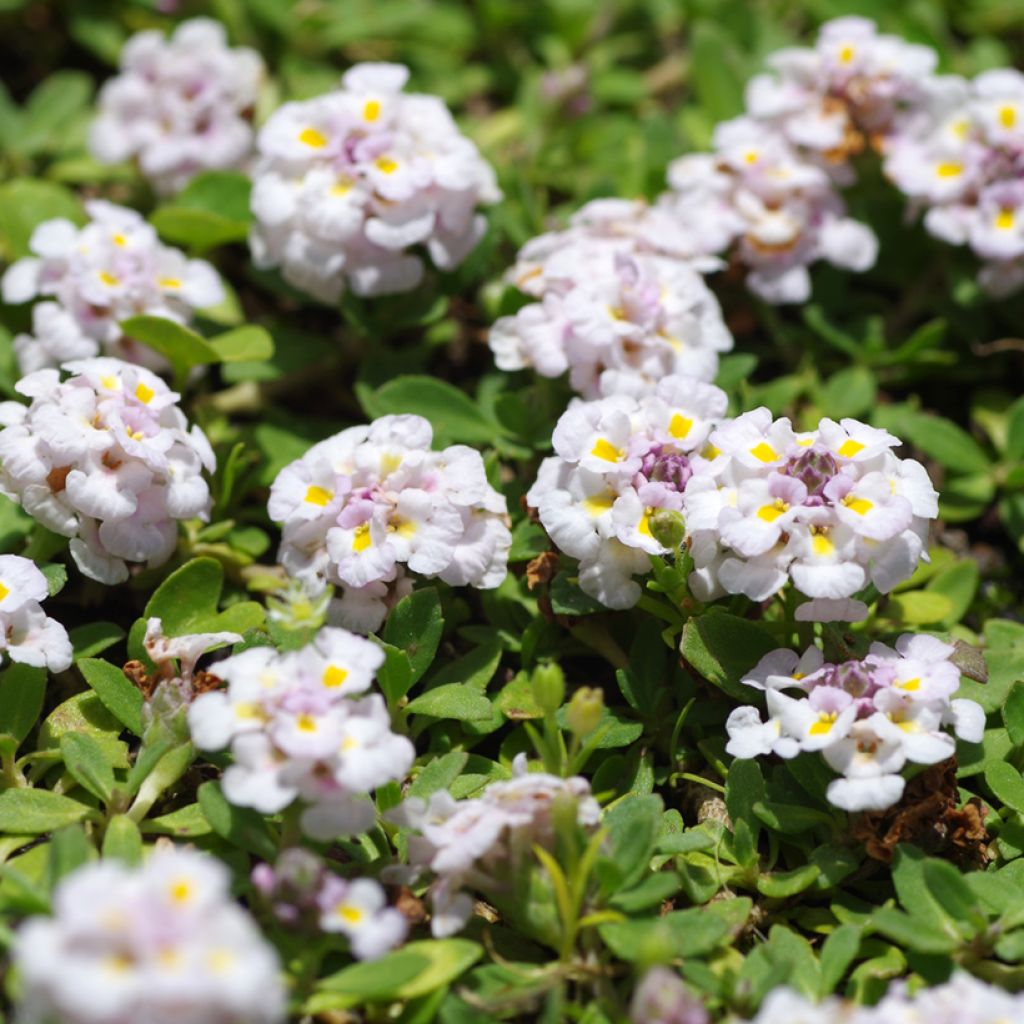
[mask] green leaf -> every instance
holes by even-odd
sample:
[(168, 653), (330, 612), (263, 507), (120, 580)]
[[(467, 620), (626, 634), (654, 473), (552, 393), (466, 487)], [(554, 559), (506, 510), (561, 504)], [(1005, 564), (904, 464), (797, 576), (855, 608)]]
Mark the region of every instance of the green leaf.
[(113, 817), (108, 824), (104, 834), (102, 850), (104, 859), (116, 859), (132, 866), (138, 865), (142, 858), (142, 838), (138, 827), (134, 821), (126, 815), (120, 814)]
[(489, 719), (493, 712), (491, 702), (485, 697), (459, 683), (450, 683), (431, 689), (412, 700), (405, 709), (407, 713), (427, 715), (432, 717), (470, 721)]
[(1008, 762), (997, 761), (985, 765), (984, 776), (986, 783), (998, 799), (1004, 804), (1019, 814), (1024, 814), (1024, 780), (1020, 771)]
[(963, 619), (972, 604), (980, 582), (980, 571), (976, 562), (972, 560), (963, 560), (938, 573), (929, 580), (925, 587), (925, 593), (937, 593), (946, 597), (951, 602), (951, 611), (944, 621), (951, 626)]
[(630, 962), (663, 961), (671, 957), (700, 957), (731, 943), (746, 923), (753, 903), (745, 896), (682, 911), (673, 911), (660, 917), (632, 919), (628, 921), (603, 924), (599, 928), (601, 937), (615, 955)]
[(861, 942), (861, 928), (852, 924), (843, 924), (828, 936), (821, 949), (820, 958), (820, 970), (821, 974), (819, 996), (823, 999), (837, 990), (844, 975), (858, 954)]
[(85, 865), (96, 856), (95, 848), (81, 825), (77, 823), (65, 826), (55, 831), (46, 847), (48, 851), (47, 865), (48, 885), (51, 891), (63, 878)]
[(952, 600), (943, 594), (920, 590), (890, 595), (884, 612), (898, 622), (910, 625), (923, 625), (943, 622), (951, 618), (955, 612)]
[(905, 428), (908, 440), (945, 467), (963, 473), (984, 473), (991, 470), (992, 465), (988, 455), (973, 437), (950, 420), (932, 414), (916, 413), (907, 417)]
[(723, 24), (709, 18), (701, 18), (692, 25), (690, 31), (690, 68), (695, 92), (701, 108), (712, 116), (715, 121), (721, 121), (739, 114), (743, 108), (743, 89), (748, 73), (742, 63), (731, 35)]
[(787, 898), (804, 891), (814, 884), (820, 874), (820, 868), (814, 864), (807, 864), (788, 871), (761, 874), (757, 881), (757, 891), (770, 898)]
[(659, 795), (632, 798), (616, 803), (605, 815), (602, 823), (609, 833), (597, 866), (598, 875), (604, 891), (610, 893), (630, 888), (639, 882), (643, 874), (648, 870), (660, 827), (664, 805)]
[[(785, 804), (769, 801), (757, 801), (752, 808), (753, 814), (763, 823), (775, 831), (790, 835), (797, 834), (819, 825), (832, 825), (832, 819), (827, 813), (814, 807)], [(743, 762), (737, 762), (730, 770), (730, 778), (736, 766)]]
[(275, 350), (273, 338), (264, 328), (252, 325), (244, 325), (216, 336), (209, 340), (209, 345), (214, 351), (220, 361), (226, 363), (250, 361), (265, 361), (272, 358)]
[(936, 900), (954, 920), (969, 925), (975, 933), (987, 927), (987, 917), (982, 911), (977, 900), (958, 869), (948, 862), (929, 858), (923, 865), (923, 876), (928, 889)]
[(113, 768), (102, 745), (93, 737), (86, 733), (67, 733), (61, 737), (60, 744), (61, 755), (68, 771), (77, 782), (93, 795), (105, 803), (109, 803), (115, 782)]
[(277, 844), (271, 835), (263, 816), (251, 809), (231, 805), (224, 796), (218, 783), (213, 780), (200, 785), (197, 792), (198, 802), (204, 817), (216, 833), (233, 845), (252, 853), (267, 861), (275, 861), (277, 854)]
[(578, 578), (565, 571), (560, 571), (552, 581), (549, 592), (552, 612), (557, 615), (580, 616), (600, 613), (608, 611), (600, 602), (583, 592), (578, 583)]
[(458, 683), (480, 693), (484, 692), (496, 672), (502, 656), (502, 647), (497, 641), (480, 645), (462, 657), (445, 666), (432, 676), (430, 685), (441, 685), (451, 683)]
[(734, 698), (746, 701), (750, 700), (751, 690), (739, 681), (753, 669), (762, 656), (778, 648), (778, 642), (770, 633), (749, 621), (727, 613), (715, 607), (707, 612), (690, 619), (684, 627), (680, 647), (681, 654), (696, 672)]
[(142, 709), (144, 702), (142, 694), (124, 674), (122, 670), (103, 660), (89, 658), (80, 660), (77, 665), (86, 682), (97, 695), (107, 709), (127, 728), (138, 737), (142, 735)]
[(70, 191), (61, 186), (46, 181), (31, 179), (16, 179), (0, 185), (0, 253), (8, 262), (31, 254), (28, 245), (31, 234), (38, 225), (44, 221), (56, 218), (65, 218), (82, 225), (86, 218), (80, 203)]
[(66, 567), (58, 562), (45, 565), (38, 566), (46, 579), (47, 583), (49, 596), (52, 597), (59, 593), (67, 583), (68, 575)]
[(871, 918), (873, 927), (894, 941), (910, 950), (925, 954), (949, 954), (958, 949), (962, 943), (958, 936), (926, 926), (921, 919), (891, 907), (884, 907), (875, 911)]
[(19, 743), (25, 739), (37, 721), (42, 710), (45, 697), (47, 676), (45, 670), (14, 662), (0, 674), (0, 729), (13, 736)]
[(164, 238), (176, 244), (188, 246), (200, 252), (218, 245), (246, 240), (252, 219), (250, 204), (251, 183), (246, 175), (231, 171), (212, 171), (199, 174), (171, 202), (157, 209), (151, 217), (152, 224)]
[(484, 949), (479, 944), (466, 939), (451, 938), (415, 941), (375, 961), (353, 964), (320, 981), (314, 994), (304, 1007), (304, 1012), (316, 1015), (333, 1009), (340, 1010), (366, 1002), (385, 1002), (414, 999), (440, 988), (449, 986), (483, 956)]
[(164, 317), (144, 315), (129, 318), (121, 322), (120, 327), (126, 336), (147, 346), (166, 358), (171, 364), (178, 378), (184, 377), (193, 367), (217, 363), (221, 359), (216, 350), (200, 335), (191, 329)]
[(60, 149), (66, 141), (69, 123), (84, 111), (89, 102), (93, 89), (92, 79), (85, 72), (62, 70), (54, 73), (47, 78), (32, 92), (25, 109), (20, 132), (12, 141), (12, 148), (21, 155)]
[(1007, 462), (1011, 463), (1024, 461), (1024, 397), (1021, 397), (1013, 404), (1008, 412), (1005, 455)]
[(46, 790), (17, 788), (0, 792), (0, 833), (6, 832), (16, 834), (35, 835), (49, 832), (80, 821), (94, 813), (89, 807), (65, 796)]
[(385, 642), (404, 651), (408, 657), (412, 672), (411, 684), (421, 679), (433, 661), (444, 627), (439, 598), (436, 588), (429, 587), (417, 590), (400, 600), (389, 615), (381, 635)]
[(231, 631), (242, 633), (261, 625), (265, 618), (263, 607), (255, 602), (237, 602), (221, 612), (217, 611), (223, 584), (223, 569), (221, 563), (212, 558), (203, 557), (191, 560), (166, 578), (157, 589), (146, 606), (143, 618), (160, 617), (165, 634), (169, 636), (181, 636), (189, 633)]
[(821, 406), (831, 418), (838, 420), (844, 417), (861, 416), (872, 408), (876, 393), (876, 382), (870, 370), (862, 366), (852, 366), (840, 371), (832, 376), (822, 390), (821, 399)]
[(1013, 685), (1003, 705), (1002, 716), (1012, 743), (1016, 746), (1024, 745), (1024, 679)]
[(205, 817), (199, 804), (195, 802), (163, 816), (145, 819), (141, 828), (147, 833), (165, 834), (175, 838), (193, 838), (211, 834), (213, 829)]
[(408, 796), (423, 799), (438, 791), (449, 788), (461, 773), (470, 756), (465, 751), (452, 751), (431, 761), (418, 772), (408, 788)]
[(405, 652), (389, 644), (379, 642), (385, 656), (385, 662), (378, 670), (376, 678), (377, 682), (390, 705), (395, 705), (408, 691), (412, 684), (413, 671), (409, 658)]
[(984, 626), (984, 658), (988, 671), (988, 682), (983, 684), (970, 680), (963, 680), (957, 696), (976, 700), (986, 712), (993, 712), (1001, 707), (1014, 683), (1024, 679), (1024, 624), (1002, 619), (988, 619)]
[(94, 657), (123, 639), (125, 635), (124, 630), (116, 624), (111, 622), (100, 621), (73, 628), (68, 632), (73, 648), (75, 660)]
[(434, 444), (438, 447), (460, 442), (470, 444), (494, 444), (497, 437), (507, 432), (497, 421), (487, 417), (477, 403), (462, 391), (442, 380), (434, 377), (409, 375), (396, 377), (372, 393), (366, 408), (367, 413), (375, 418), (387, 414), (418, 414), (430, 421), (434, 430)]

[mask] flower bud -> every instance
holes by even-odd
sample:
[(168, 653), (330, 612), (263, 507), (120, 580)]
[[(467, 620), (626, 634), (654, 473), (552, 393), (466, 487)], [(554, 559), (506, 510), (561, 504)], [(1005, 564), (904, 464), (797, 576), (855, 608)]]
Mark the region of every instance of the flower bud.
[(531, 680), (531, 686), (534, 698), (537, 704), (545, 714), (552, 714), (561, 707), (565, 696), (565, 686), (564, 675), (560, 666), (555, 663), (546, 663), (535, 668)]
[(683, 541), (685, 536), (685, 520), (680, 512), (668, 509), (657, 509), (649, 518), (649, 524), (651, 532), (655, 539), (665, 547), (675, 551)]
[(584, 687), (574, 692), (567, 709), (566, 719), (569, 730), (577, 737), (582, 738), (593, 732), (601, 721), (604, 711), (604, 702), (603, 693), (600, 689)]

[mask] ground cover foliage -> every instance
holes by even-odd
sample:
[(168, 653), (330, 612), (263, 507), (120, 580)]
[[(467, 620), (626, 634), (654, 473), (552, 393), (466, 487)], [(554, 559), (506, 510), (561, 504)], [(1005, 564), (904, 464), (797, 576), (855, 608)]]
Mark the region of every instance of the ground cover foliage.
[[(765, 226), (789, 200), (686, 200), (692, 164), (674, 173), (670, 205), (658, 205), (673, 160), (727, 147), (714, 128), (745, 111), (744, 89), (776, 50), (813, 45), (821, 24), (852, 13), (937, 54), (937, 72), (967, 78), (1022, 65), (1024, 6), (1015, 3), (645, 2), (514, 4), (488, 0), (222, 0), (206, 3), (0, 1), (0, 260), (22, 271), (0, 305), (0, 392), (0, 425), (3, 552), (0, 603), (7, 654), (0, 670), (0, 938), (4, 1015), (29, 1020), (584, 1021), (839, 1020), (832, 996), (881, 1009), (863, 1020), (894, 1021), (917, 989), (953, 984), (923, 1015), (970, 1007), (980, 1022), (1023, 1019), (1024, 959), (1024, 304), (1012, 285), (1021, 255), (954, 219), (985, 208), (987, 183), (957, 197), (904, 184), (866, 130), (849, 150), (791, 142), (813, 169), (800, 236), (841, 221), (843, 234), (777, 269), (796, 249)], [(93, 125), (129, 37), (209, 16), (266, 67), (234, 70), (239, 124), (266, 125), (283, 104), (331, 93), (344, 72), (386, 61), (409, 67), (407, 92), (441, 97), (458, 127), (432, 106), (392, 115), (397, 87), (364, 71), (345, 86), (365, 124), (407, 115), (348, 178), (331, 179), (317, 203), (373, 195), (375, 226), (347, 243), (343, 267), (318, 234), (334, 206), (310, 206), (303, 247), (276, 231), (292, 214), (275, 181), (317, 170), (336, 116), (303, 106), (253, 165), (205, 142), (178, 178), (179, 140), (150, 175), (120, 145), (128, 115), (97, 145)], [(594, 268), (594, 308), (613, 325), (630, 321), (635, 281), (661, 280), (683, 303), (690, 347), (643, 362), (617, 340), (584, 358), (560, 325), (557, 358), (529, 308), (564, 315), (538, 283), (565, 273), (525, 246), (597, 198), (649, 201), (596, 214), (578, 230), (586, 254), (665, 212), (607, 280)], [(148, 278), (123, 300), (81, 285), (100, 249), (143, 251)], [(393, 138), (416, 127), (452, 160), (403, 192)], [(696, 213), (736, 209), (760, 222), (716, 244)], [(911, 154), (948, 180), (974, 164), (926, 143)], [(747, 517), (707, 525), (693, 495), (713, 493)], [(75, 324), (40, 319), (50, 273)], [(608, 326), (578, 306), (566, 313), (579, 335)], [(1014, 220), (1024, 201), (997, 192), (992, 217)], [(116, 459), (75, 438), (116, 436)], [(58, 217), (72, 223), (45, 242), (35, 229)], [(858, 532), (884, 506), (890, 519)]]

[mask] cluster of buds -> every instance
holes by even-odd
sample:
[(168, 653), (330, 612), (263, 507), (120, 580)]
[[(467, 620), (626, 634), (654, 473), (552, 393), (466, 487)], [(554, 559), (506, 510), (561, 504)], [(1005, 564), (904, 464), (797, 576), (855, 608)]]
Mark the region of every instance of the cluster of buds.
[(579, 776), (564, 778), (528, 770), (526, 754), (518, 754), (513, 762), (511, 780), (490, 783), (478, 797), (455, 801), (447, 791), (434, 792), (427, 803), (411, 798), (390, 814), (391, 819), (417, 832), (409, 840), (409, 861), (414, 871), (430, 871), (435, 879), (430, 888), (432, 935), (445, 938), (461, 929), (471, 917), (474, 902), (467, 889), (484, 892), (495, 899), (507, 894), (512, 880), (535, 845), (550, 849), (554, 847), (558, 806), (564, 806), (575, 824), (589, 828), (599, 823), (600, 809), (587, 780)]
[(1024, 285), (1024, 182), (1020, 181), (1024, 164), (1024, 74), (1011, 68), (988, 71), (969, 81), (953, 76), (935, 77), (930, 84), (930, 99), (903, 133), (888, 142), (884, 171), (916, 207), (926, 209), (924, 225), (931, 234), (954, 245), (968, 245), (985, 263), (979, 276), (982, 286), (992, 294), (1005, 295)]
[(284, 851), (273, 866), (262, 862), (251, 872), (254, 886), (280, 922), (288, 928), (341, 933), (348, 939), (352, 953), (357, 959), (376, 959), (403, 941), (408, 930), (408, 922), (400, 911), (388, 906), (384, 889), (375, 881), (368, 878), (345, 879), (328, 869), (321, 857), (301, 847), (291, 847)]
[(283, 524), (279, 559), (288, 573), (315, 588), (329, 582), (342, 590), (330, 609), (331, 620), (363, 633), (378, 629), (393, 602), (412, 589), (404, 570), (456, 584), (492, 589), (504, 580), (511, 541), (505, 499), (489, 484), (480, 453), (465, 446), (452, 446), (439, 452), (431, 451), (432, 427), (426, 419), (413, 415), (385, 416), (368, 425), (350, 428), (312, 447), (302, 458), (284, 468), (273, 483), (269, 504), (270, 519)]
[(895, 1024), (899, 1022), (926, 1021), (930, 1024), (1004, 1024), (1024, 1018), (1024, 994), (1015, 994), (959, 971), (947, 982), (911, 993), (903, 982), (894, 985), (880, 1002), (873, 1006), (858, 1006), (833, 997), (816, 1004), (788, 988), (779, 988), (771, 992), (750, 1024), (838, 1024)]
[(571, 387), (587, 399), (650, 386), (668, 374), (682, 374), (706, 381), (714, 380), (718, 367), (718, 353), (732, 348), (733, 340), (723, 322), (720, 307), (698, 271), (717, 267), (717, 260), (698, 260), (686, 248), (690, 234), (660, 206), (651, 207), (642, 202), (606, 199), (590, 202), (574, 215), (567, 230), (550, 232), (533, 239), (522, 249), (507, 276), (510, 282), (536, 301), (499, 320), (493, 326), (488, 339), (499, 368), (510, 371), (531, 367), (543, 376), (556, 378), (568, 370)]
[(275, 112), (259, 132), (252, 202), (256, 223), (250, 239), (254, 261), (260, 267), (280, 267), (286, 281), (326, 302), (335, 302), (348, 285), (358, 295), (390, 294), (414, 289), (423, 277), (424, 263), (413, 247), (424, 247), (435, 267), (447, 271), (460, 264), (481, 238), (487, 224), (477, 207), (500, 199), (493, 172), (471, 141), (461, 134), (445, 104), (435, 96), (402, 93), (409, 72), (401, 65), (370, 63), (354, 66), (343, 77), (341, 89), (306, 101), (287, 103)]
[(22, 374), (103, 353), (162, 369), (161, 357), (124, 335), (120, 322), (136, 315), (160, 316), (187, 325), (196, 309), (214, 306), (223, 300), (224, 292), (219, 276), (208, 262), (187, 258), (181, 251), (161, 244), (154, 229), (136, 211), (98, 199), (85, 203), (91, 221), (82, 228), (65, 219), (46, 220), (35, 229), (28, 244), (34, 255), (17, 261), (5, 272), (2, 282), (3, 302), (14, 304), (42, 298), (32, 309), (32, 333), (17, 336), (13, 344)]
[(125, 1024), (130, 1021), (170, 1024), (186, 1021), (225, 1024), (276, 1024), (285, 1018), (285, 995), (279, 979), (279, 961), (249, 916), (230, 897), (230, 874), (220, 862), (205, 854), (168, 846), (153, 853), (142, 868), (131, 869), (110, 860), (82, 867), (63, 880), (55, 892), (53, 918), (32, 917), (18, 931), (13, 952), (23, 989), (17, 1019), (25, 1024)]
[(884, 594), (910, 576), (927, 551), (928, 520), (937, 516), (937, 495), (923, 466), (914, 460), (897, 458), (892, 451), (900, 439), (852, 419), (822, 420), (815, 431), (796, 433), (787, 418), (773, 420), (769, 409), (761, 408), (724, 422), (711, 432), (705, 459), (687, 486), (683, 506), (695, 570), (689, 582), (697, 598), (708, 601), (725, 593), (742, 594), (757, 602), (773, 597), (790, 579), (799, 592), (815, 600), (797, 610), (797, 618), (824, 620), (862, 618), (867, 608), (848, 599), (870, 583)]
[(5, 652), (14, 661), (59, 672), (68, 668), (72, 661), (72, 646), (66, 630), (60, 623), (46, 615), (40, 603), (48, 597), (48, 586), (45, 576), (30, 559), (12, 555), (0, 555), (0, 652)]
[(197, 425), (190, 429), (177, 403), (179, 396), (151, 371), (113, 358), (97, 358), (66, 363), (67, 380), (58, 369), (41, 369), (22, 378), (15, 388), (32, 401), (27, 407), (17, 402), (0, 403), (0, 492), (21, 504), (38, 522), (55, 533), (71, 538), (70, 552), (82, 573), (107, 585), (125, 581), (129, 574), (128, 563), (144, 563), (152, 568), (167, 562), (177, 545), (179, 520), (208, 517), (211, 495), (202, 470), (214, 471), (216, 461), (208, 441)]
[(389, 713), (381, 694), (366, 694), (384, 654), (374, 643), (340, 629), (325, 628), (303, 649), (282, 654), (269, 647), (255, 647), (215, 663), (216, 675), (227, 682), (227, 689), (200, 694), (187, 713), (193, 741), (199, 749), (217, 750), (230, 746), (235, 762), (223, 773), (222, 788), (229, 802), (268, 814), (279, 813), (297, 800), (302, 800), (301, 825), (307, 836), (326, 841), (362, 832), (375, 821), (375, 807), (366, 794), (389, 781), (402, 780), (412, 765), (416, 753), (410, 740), (392, 732)]
[(121, 73), (104, 84), (99, 96), (99, 114), (92, 126), (89, 141), (91, 154), (104, 164), (136, 159), (141, 172), (161, 195), (180, 191), (198, 171), (243, 168), (250, 158), (253, 144), (252, 118), (264, 74), (263, 60), (253, 49), (228, 47), (224, 27), (212, 19), (196, 18), (181, 23), (169, 39), (156, 29), (137, 33), (123, 46), (120, 63)]
[(764, 722), (757, 707), (745, 706), (734, 709), (727, 722), (728, 752), (741, 759), (774, 754), (787, 758), (816, 750), (841, 777), (829, 784), (828, 801), (847, 811), (882, 810), (898, 802), (906, 785), (900, 772), (907, 762), (931, 766), (954, 755), (955, 739), (942, 729), (949, 725), (964, 742), (981, 742), (985, 724), (984, 710), (972, 700), (952, 698), (960, 684), (960, 669), (951, 661), (955, 648), (931, 636), (906, 634), (898, 639), (895, 651), (882, 643), (874, 643), (865, 659), (825, 664), (821, 650), (812, 646), (801, 656), (785, 648), (767, 654), (742, 682), (765, 694), (769, 718)]
[(552, 438), (556, 455), (545, 460), (526, 498), (557, 547), (579, 561), (580, 588), (610, 608), (627, 608), (636, 603), (642, 592), (632, 576), (650, 571), (650, 555), (671, 554), (682, 538), (683, 496), (697, 467), (706, 460), (701, 453), (711, 429), (726, 411), (727, 396), (714, 385), (679, 376), (664, 377), (653, 392), (639, 399), (621, 394), (589, 402), (575, 401), (558, 421)]

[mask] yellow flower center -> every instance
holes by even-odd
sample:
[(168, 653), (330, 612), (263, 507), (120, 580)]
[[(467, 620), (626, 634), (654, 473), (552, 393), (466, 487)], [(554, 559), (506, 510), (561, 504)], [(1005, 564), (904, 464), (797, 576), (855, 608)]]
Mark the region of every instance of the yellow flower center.
[(936, 174), (939, 178), (948, 179), (959, 177), (963, 172), (963, 165), (956, 162), (945, 161), (940, 163), (936, 167)]
[(375, 99), (371, 99), (366, 102), (363, 109), (363, 118), (368, 122), (374, 122), (379, 119), (381, 112), (381, 103)]
[(774, 501), (774, 503), (762, 506), (757, 512), (757, 516), (765, 522), (772, 523), (787, 511), (790, 506), (780, 498)]
[(810, 735), (815, 736), (827, 734), (830, 732), (838, 716), (836, 712), (824, 712), (819, 715), (819, 719), (810, 726)]
[(119, 283), (119, 279), (110, 272), (104, 270), (99, 272), (98, 276), (103, 283), (111, 287), (115, 286)]
[(610, 462), (616, 462), (620, 460), (624, 453), (605, 438), (599, 438), (595, 443), (590, 453), (595, 457)]
[(312, 148), (319, 149), (325, 147), (327, 143), (327, 139), (325, 135), (317, 129), (313, 127), (306, 127), (298, 136), (300, 142)]
[(312, 733), (317, 731), (317, 723), (315, 718), (311, 715), (307, 713), (303, 713), (298, 716), (296, 723), (298, 729), (303, 732)]
[(345, 669), (335, 665), (329, 665), (325, 670), (322, 677), (322, 684), (328, 688), (338, 688), (342, 686), (346, 680), (349, 672)]
[(181, 280), (173, 277), (166, 277), (159, 279), (158, 283), (161, 287), (171, 289), (180, 289), (181, 285)]
[(588, 497), (582, 502), (583, 506), (588, 513), (595, 518), (609, 511), (613, 506), (615, 499), (614, 495), (608, 493)]
[(997, 213), (995, 220), (995, 225), (998, 230), (1012, 230), (1015, 225), (1015, 214), (1012, 209), (1004, 208)]
[(135, 397), (144, 404), (148, 404), (155, 395), (155, 390), (146, 385), (144, 382), (139, 382), (135, 390)]
[(2, 603), (10, 593), (10, 589), (2, 582), (0, 582), (0, 603)]
[(1016, 126), (1018, 118), (1017, 106), (1008, 104), (1001, 107), (998, 114), (1000, 124), (1003, 128), (1010, 129)]
[(321, 507), (326, 506), (333, 498), (333, 492), (316, 485), (311, 485), (307, 489), (304, 499), (305, 502)]
[(386, 174), (392, 174), (398, 167), (398, 163), (391, 158), (384, 156), (380, 156), (374, 162), (376, 167), (382, 172)]
[(837, 452), (841, 457), (852, 458), (865, 448), (864, 444), (849, 437), (838, 449)]
[(352, 543), (352, 550), (358, 553), (365, 551), (372, 543), (369, 523), (364, 523), (355, 528)]
[(762, 462), (767, 463), (777, 460), (778, 455), (772, 447), (767, 443), (763, 441), (750, 450), (750, 454)]
[(683, 439), (688, 435), (692, 428), (694, 422), (692, 418), (686, 417), (679, 413), (675, 413), (672, 417), (669, 426), (668, 431), (670, 435), (677, 439)]
[(852, 511), (861, 516), (865, 515), (874, 507), (873, 503), (866, 499), (852, 496), (848, 496), (843, 499), (843, 504)]
[(340, 904), (336, 909), (336, 914), (350, 925), (358, 925), (364, 917), (364, 913), (360, 908), (346, 904)]

